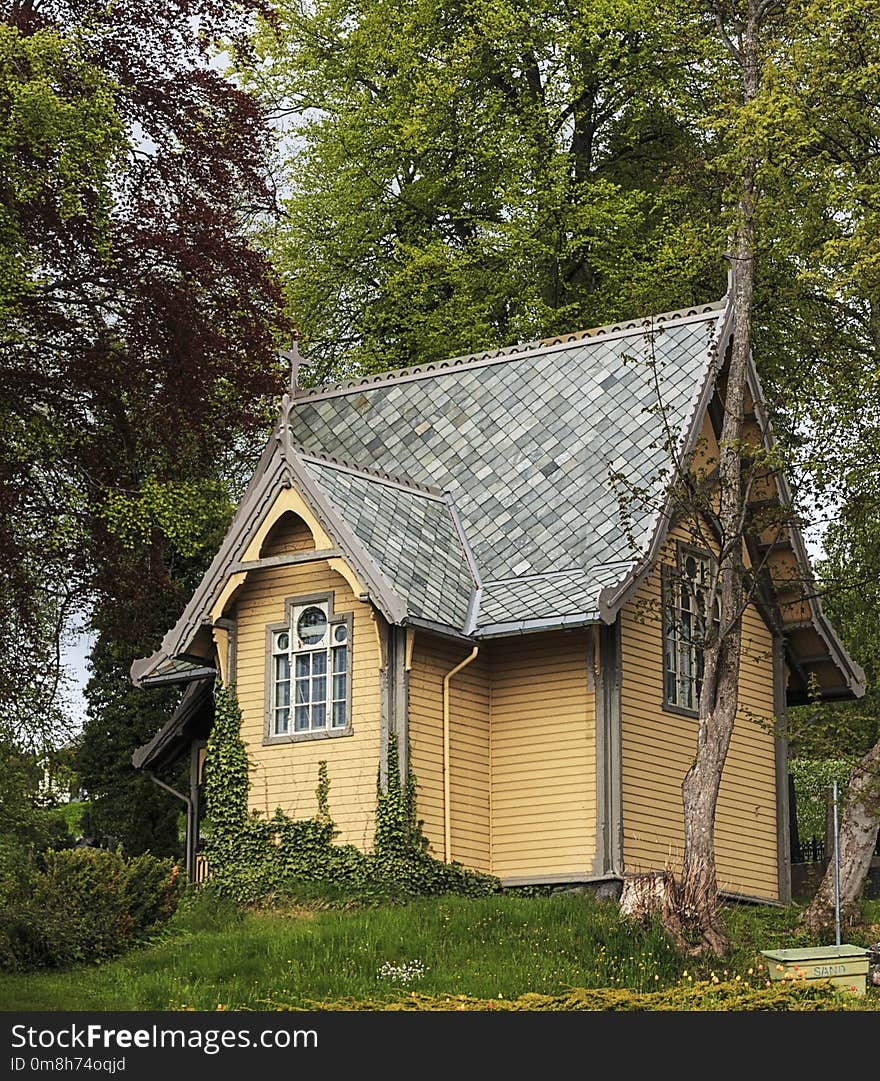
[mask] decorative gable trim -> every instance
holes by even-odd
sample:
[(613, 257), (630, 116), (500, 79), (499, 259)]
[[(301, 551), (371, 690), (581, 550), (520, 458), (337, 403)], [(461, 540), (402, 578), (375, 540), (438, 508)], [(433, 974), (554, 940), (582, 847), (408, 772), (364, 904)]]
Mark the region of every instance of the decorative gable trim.
[(422, 365), (384, 372), (339, 383), (325, 383), (312, 388), (297, 387), (295, 391), (296, 401), (315, 401), (448, 374), (460, 369), (473, 369), (520, 359), (526, 355), (537, 356), (568, 349), (577, 342), (599, 337), (607, 340), (634, 336), (635, 332), (648, 333), (672, 323), (678, 324), (705, 321), (707, 316), (719, 311), (726, 306), (726, 298), (720, 301), (638, 320), (596, 328), (558, 337), (495, 350), (484, 351)]
[[(315, 534), (316, 544), (327, 549), (338, 549), (345, 557), (330, 559), (330, 566), (348, 580), (356, 595), (375, 604), (390, 623), (402, 622), (406, 614), (405, 600), (399, 596), (372, 557), (308, 475), (301, 458), (288, 439), (287, 416), (283, 407), (281, 421), (270, 439), (259, 466), (217, 554), (176, 624), (163, 638), (160, 648), (149, 657), (135, 660), (130, 671), (133, 682), (139, 686), (162, 665), (187, 651), (201, 628), (215, 623), (233, 594), (245, 581), (247, 571), (232, 569), (238, 565), (258, 559), (261, 545), (273, 523), (289, 509), (301, 514)], [(289, 399), (286, 394), (284, 403), (289, 413)]]

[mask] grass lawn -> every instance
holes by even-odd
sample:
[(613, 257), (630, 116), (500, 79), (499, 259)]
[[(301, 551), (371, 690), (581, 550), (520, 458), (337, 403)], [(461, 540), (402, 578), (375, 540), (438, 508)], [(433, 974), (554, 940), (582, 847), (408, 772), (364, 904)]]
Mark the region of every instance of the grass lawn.
[[(717, 980), (763, 986), (765, 973), (757, 970), (759, 948), (803, 944), (809, 940), (795, 932), (796, 911), (732, 906), (725, 915), (737, 949), (723, 965), (680, 957), (659, 930), (635, 930), (620, 921), (615, 905), (579, 895), (558, 894), (544, 899), (505, 895), (476, 899), (452, 897), (421, 900), (406, 905), (241, 914), (207, 897), (182, 910), (158, 940), (110, 962), (65, 971), (0, 975), (0, 1010), (241, 1009), (311, 1008), (318, 1003), (378, 1002), (424, 996), (463, 996), (506, 1003), (524, 994), (562, 995), (574, 988), (613, 988), (645, 993), (686, 988), (695, 980)], [(868, 920), (880, 925), (880, 901), (869, 905)], [(871, 991), (864, 1005), (880, 1009), (880, 995)], [(866, 945), (873, 932), (850, 938)]]

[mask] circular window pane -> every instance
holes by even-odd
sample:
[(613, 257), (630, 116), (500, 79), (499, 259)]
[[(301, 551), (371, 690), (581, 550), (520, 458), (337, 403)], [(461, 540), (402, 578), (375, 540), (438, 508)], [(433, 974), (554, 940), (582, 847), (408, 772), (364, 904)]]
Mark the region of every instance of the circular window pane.
[(289, 635), (286, 631), (281, 633), (276, 636), (276, 649), (279, 651), (287, 651), (289, 647)]
[(334, 639), (336, 643), (346, 643), (348, 636), (348, 629), (346, 624), (338, 624), (334, 631)]
[(315, 645), (324, 637), (327, 627), (327, 618), (324, 612), (318, 607), (309, 607), (301, 614), (297, 623), (297, 633), (302, 643), (306, 645)]

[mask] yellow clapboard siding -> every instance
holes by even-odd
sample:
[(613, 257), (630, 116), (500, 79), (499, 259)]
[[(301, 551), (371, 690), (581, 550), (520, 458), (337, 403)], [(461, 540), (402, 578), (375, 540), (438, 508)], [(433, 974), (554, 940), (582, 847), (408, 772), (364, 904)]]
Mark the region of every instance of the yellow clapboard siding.
[[(238, 646), (236, 683), (243, 716), (242, 731), (252, 765), (250, 806), (269, 816), (279, 807), (294, 818), (306, 818), (317, 812), (316, 793), (319, 761), (328, 761), (330, 813), (339, 830), (338, 841), (369, 849), (373, 840), (376, 780), (379, 758), (381, 703), (378, 642), (368, 606), (356, 601), (346, 580), (322, 562), (250, 571), (237, 597)], [(285, 599), (332, 592), (335, 612), (353, 612), (352, 652), (352, 735), (292, 743), (265, 745), (266, 625), (285, 620)], [(261, 554), (277, 554), (306, 547), (301, 521), (285, 514), (269, 534)]]
[(306, 523), (297, 515), (290, 511), (286, 511), (271, 528), (262, 545), (260, 552), (260, 558), (306, 550), (314, 550), (315, 546), (313, 537)]
[(587, 632), (551, 633), (494, 643), (491, 658), (492, 872), (503, 877), (566, 873), (586, 873), (594, 858), (596, 801), (595, 774), (595, 704), (587, 682)]
[[(660, 572), (657, 566), (622, 613), (622, 772), (624, 859), (627, 871), (680, 867), (683, 838), (681, 783), (694, 755), (698, 720), (663, 710), (662, 631), (659, 611)], [(775, 751), (773, 733), (749, 720), (752, 713), (772, 727), (774, 706), (771, 634), (754, 607), (748, 609), (743, 619), (744, 643), (740, 684), (740, 708), (723, 777), (716, 822), (716, 845), (720, 888), (772, 899), (778, 898)], [(660, 562), (675, 563), (675, 539), (689, 540), (687, 532), (674, 529)]]
[[(490, 870), (489, 739), (489, 687), (488, 664), (485, 648), (474, 661), (453, 678), (450, 688), (450, 782), (451, 858), (473, 868), (486, 871)], [(470, 654), (471, 649), (419, 631), (416, 636), (409, 679), (409, 735), (411, 768), (417, 780), (417, 809), (433, 854), (441, 859), (444, 855), (443, 726), (443, 680), (447, 673)]]

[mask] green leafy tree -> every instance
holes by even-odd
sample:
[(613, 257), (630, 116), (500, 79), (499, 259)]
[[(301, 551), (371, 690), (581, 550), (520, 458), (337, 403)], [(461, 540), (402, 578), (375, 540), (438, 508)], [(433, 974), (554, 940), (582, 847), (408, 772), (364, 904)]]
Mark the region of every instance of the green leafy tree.
[(91, 655), (91, 676), (87, 691), (89, 703), (77, 761), (78, 774), (89, 799), (88, 834), (99, 844), (109, 847), (121, 845), (126, 853), (136, 856), (148, 851), (158, 855), (179, 856), (178, 820), (180, 807), (142, 771), (135, 771), (131, 760), (134, 750), (153, 736), (157, 729), (157, 720), (172, 710), (179, 696), (175, 689), (145, 690), (134, 687), (128, 677), (128, 669), (137, 652), (100, 639)]
[(43, 364), (26, 370), (15, 360), (15, 354), (36, 346), (30, 339), (36, 328), (31, 314), (39, 308), (55, 274), (61, 277), (75, 271), (75, 260), (100, 259), (108, 252), (111, 221), (113, 175), (126, 146), (124, 126), (116, 108), (114, 81), (93, 62), (85, 45), (50, 25), (36, 26), (25, 35), (9, 13), (0, 26), (0, 378), (3, 388), (0, 406), (0, 605), (6, 616), (0, 624), (0, 706), (16, 738), (38, 744), (58, 728), (57, 693), (61, 677), (57, 648), (65, 613), (75, 587), (63, 551), (82, 496), (72, 485), (54, 484), (61, 436), (42, 402), (55, 391), (57, 374)]
[(274, 239), (275, 260), (284, 277), (289, 309), (322, 373), (356, 366), (370, 369), (433, 360), (476, 348), (566, 332), (641, 312), (670, 308), (716, 296), (721, 290), (720, 253), (726, 238), (716, 230), (719, 197), (708, 182), (701, 145), (679, 101), (682, 59), (675, 20), (655, 0), (603, 0), (592, 4), (482, 0), (469, 4), (328, 0), (305, 6), (283, 0), (255, 38), (256, 63), (240, 62), (252, 86), (288, 125), (285, 220)]
[[(812, 707), (796, 718), (794, 747), (801, 756), (855, 758), (842, 825), (842, 890), (845, 910), (853, 912), (863, 887), (880, 820), (876, 613), (880, 537), (878, 387), (880, 368), (880, 250), (877, 209), (880, 204), (880, 113), (876, 92), (876, 73), (880, 59), (880, 12), (864, 0), (772, 4), (792, 29), (765, 72), (768, 106), (752, 126), (764, 150), (763, 195), (760, 209), (756, 345), (763, 370), (777, 386), (779, 422), (802, 441), (802, 459), (809, 470), (801, 494), (809, 518), (830, 525), (825, 540), (828, 557), (821, 569), (824, 601), (851, 651), (867, 670), (868, 690), (862, 702)], [(833, 908), (833, 869), (829, 871), (806, 918), (816, 928), (830, 921)]]

